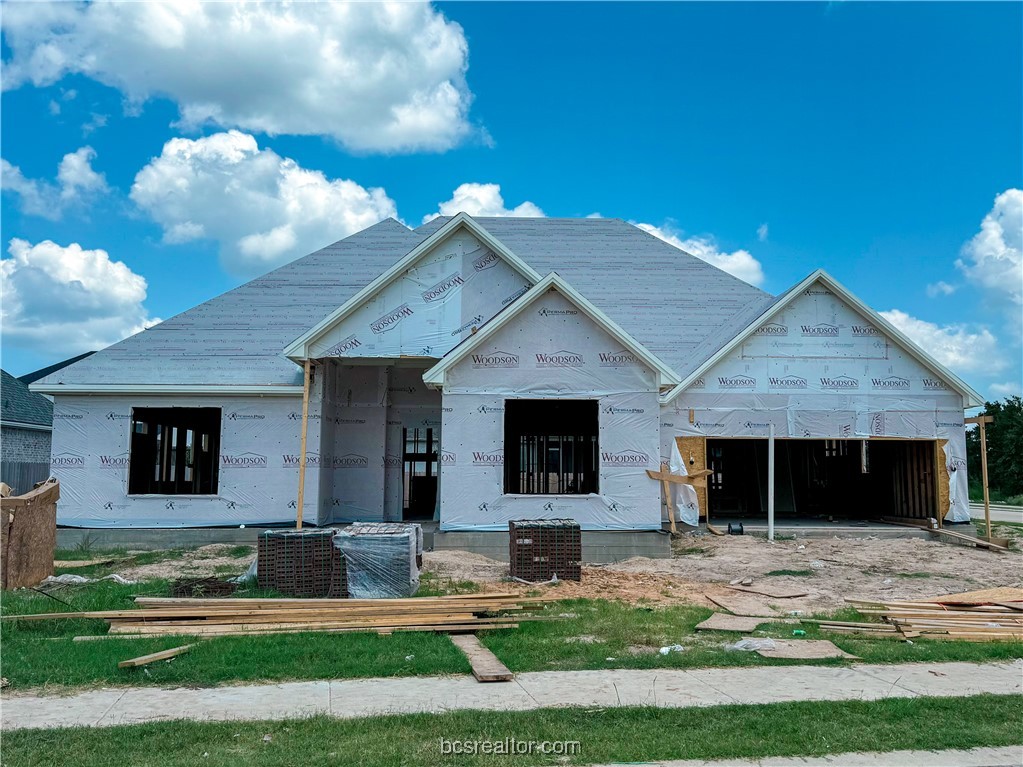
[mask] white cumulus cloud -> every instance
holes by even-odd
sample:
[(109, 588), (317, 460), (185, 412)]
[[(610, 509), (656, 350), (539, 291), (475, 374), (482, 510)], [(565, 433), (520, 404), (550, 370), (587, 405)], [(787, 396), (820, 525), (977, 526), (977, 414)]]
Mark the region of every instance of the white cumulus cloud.
[(34, 245), (16, 237), (9, 242), (9, 258), (0, 259), (0, 283), (3, 295), (2, 330), (5, 343), (48, 349), (55, 353), (68, 355), (105, 347), (161, 321), (149, 316), (144, 304), (147, 293), (147, 281), (122, 262), (112, 261), (105, 250), (85, 250), (76, 242), (64, 247), (47, 239)]
[(721, 269), (746, 282), (756, 286), (761, 285), (765, 278), (761, 263), (747, 251), (742, 249), (729, 253), (720, 250), (712, 237), (691, 237), (683, 239), (669, 227), (659, 227), (645, 223), (638, 223), (636, 226), (666, 242)]
[(538, 206), (528, 200), (511, 209), (506, 208), (500, 185), (489, 183), (464, 183), (457, 188), (450, 199), (439, 204), (438, 213), (428, 215), (423, 218), (425, 223), (439, 216), (453, 216), (460, 212), (465, 212), (472, 216), (485, 217), (543, 217), (547, 215)]
[(935, 359), (958, 374), (985, 372), (994, 373), (1006, 368), (1006, 362), (1001, 353), (996, 337), (986, 328), (971, 329), (963, 324), (940, 325), (914, 317), (900, 310), (892, 310), (880, 312), (883, 317)]
[(150, 0), (146, 2), (45, 3), (7, 3), (4, 9), (4, 39), (11, 53), (4, 63), (4, 89), (48, 85), (76, 73), (121, 90), (130, 114), (151, 97), (166, 97), (178, 103), (182, 125), (197, 126), (208, 123), (270, 134), (330, 135), (353, 150), (386, 152), (449, 149), (469, 134), (468, 113), (472, 97), (465, 81), (469, 48), (462, 28), (427, 3), (332, 2), (201, 2), (197, 0)]
[(1023, 189), (1009, 189), (996, 196), (992, 209), (981, 222), (980, 231), (963, 246), (961, 258), (955, 264), (971, 282), (981, 288), (990, 301), (1004, 311), (1008, 319), (1007, 328), (1018, 343), (1023, 335)]
[(957, 289), (957, 287), (944, 281), (939, 281), (927, 285), (926, 290), (927, 295), (932, 298), (942, 296), (952, 295)]
[(1007, 381), (1009, 382), (996, 383), (992, 384), (989, 389), (996, 399), (1023, 395), (1023, 384), (1019, 381)]
[(60, 219), (67, 207), (85, 201), (94, 195), (100, 194), (108, 190), (104, 175), (94, 170), (91, 164), (97, 154), (91, 147), (86, 146), (63, 156), (58, 168), (56, 183), (25, 177), (19, 167), (13, 165), (6, 160), (0, 159), (0, 184), (4, 192), (19, 196), (22, 212), (54, 220)]
[(367, 189), (348, 179), (329, 179), (319, 170), (309, 170), (267, 148), (260, 149), (254, 137), (234, 130), (197, 139), (174, 138), (165, 144), (161, 153), (137, 173), (130, 194), (133, 201), (163, 228), (166, 243), (182, 243), (207, 237), (218, 242), (225, 265), (233, 272), (246, 275), (262, 272), (361, 230), (385, 218), (397, 216), (395, 203), (379, 188)]

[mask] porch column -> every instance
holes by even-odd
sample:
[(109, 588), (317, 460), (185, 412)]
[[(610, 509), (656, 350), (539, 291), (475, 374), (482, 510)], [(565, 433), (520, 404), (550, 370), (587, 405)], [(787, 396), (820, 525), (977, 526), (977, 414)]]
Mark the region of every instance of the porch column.
[(307, 445), (308, 419), (311, 372), (311, 361), (307, 358), (304, 364), (303, 403), (302, 408), (298, 485), (296, 529), (301, 530), (303, 525), (303, 515)]
[(768, 448), (768, 470), (767, 486), (768, 540), (774, 541), (775, 505), (775, 432), (774, 425), (772, 422), (769, 427)]

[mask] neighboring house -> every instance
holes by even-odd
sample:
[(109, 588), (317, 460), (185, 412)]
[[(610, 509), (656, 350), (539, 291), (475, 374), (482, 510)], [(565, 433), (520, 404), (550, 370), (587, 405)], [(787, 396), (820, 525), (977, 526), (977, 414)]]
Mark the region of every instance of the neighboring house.
[[(461, 214), (412, 229), (389, 219), (269, 273), (36, 382), (32, 389), (55, 396), (53, 472), (63, 483), (59, 523), (87, 527), (166, 527), (281, 523), (295, 520), (304, 422), (308, 424), (303, 512), (306, 523), (439, 518), (441, 531), (505, 531), (510, 518), (573, 517), (587, 530), (660, 530), (665, 511), (660, 485), (645, 473), (667, 463), (676, 472), (711, 467), (709, 488), (682, 495), (682, 514), (693, 522), (697, 511), (751, 518), (766, 514), (768, 442), (777, 448), (775, 504), (779, 516), (872, 518), (883, 515), (968, 520), (963, 410), (982, 403), (979, 395), (823, 272), (816, 272), (780, 296), (772, 296), (620, 220), (478, 218)], [(302, 417), (305, 368), (310, 371), (308, 417)]]
[(0, 480), (9, 484), (16, 495), (32, 489), (33, 485), (48, 478), (50, 470), (50, 462), (53, 403), (41, 394), (31, 392), (25, 383), (0, 369)]

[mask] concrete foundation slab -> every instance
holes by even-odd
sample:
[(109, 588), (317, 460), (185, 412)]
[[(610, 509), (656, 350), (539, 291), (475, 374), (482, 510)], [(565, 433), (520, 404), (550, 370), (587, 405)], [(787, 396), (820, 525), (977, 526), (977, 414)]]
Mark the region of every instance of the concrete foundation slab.
[[(619, 532), (597, 531), (582, 531), (581, 537), (583, 561), (596, 564), (615, 562), (638, 556), (653, 558), (671, 558), (671, 538), (663, 532), (651, 531), (625, 531)], [(509, 540), (507, 532), (437, 532), (432, 537), (434, 550), (463, 550), (482, 555), (500, 561), (509, 562)]]

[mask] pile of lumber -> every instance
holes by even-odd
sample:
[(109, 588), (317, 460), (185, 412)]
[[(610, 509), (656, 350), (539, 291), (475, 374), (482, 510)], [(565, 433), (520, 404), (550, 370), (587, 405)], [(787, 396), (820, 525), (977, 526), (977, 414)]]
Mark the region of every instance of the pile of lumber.
[(804, 621), (817, 623), (822, 630), (843, 633), (887, 635), (902, 639), (921, 637), (976, 641), (1023, 640), (1023, 588), (1001, 588), (943, 596), (927, 601), (884, 601), (853, 599), (844, 600), (865, 616), (877, 616), (882, 622)]
[(385, 635), (397, 631), (426, 631), (466, 633), (484, 630), (516, 628), (520, 621), (535, 619), (521, 614), (542, 606), (543, 600), (523, 598), (507, 593), (399, 599), (361, 599), (163, 598), (139, 597), (134, 600), (139, 609), (108, 611), (5, 616), (4, 620), (101, 619), (109, 622), (109, 636), (162, 636), (166, 635), (223, 636), (308, 632), (374, 632)]

